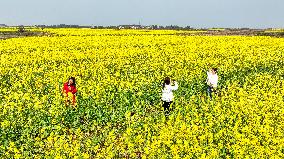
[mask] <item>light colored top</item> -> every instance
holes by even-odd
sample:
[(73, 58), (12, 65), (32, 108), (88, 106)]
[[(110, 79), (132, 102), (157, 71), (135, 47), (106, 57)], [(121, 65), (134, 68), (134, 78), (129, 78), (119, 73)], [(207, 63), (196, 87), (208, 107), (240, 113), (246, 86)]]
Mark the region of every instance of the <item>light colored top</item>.
[(216, 88), (217, 88), (218, 80), (218, 75), (216, 74), (212, 74), (211, 72), (207, 72), (207, 77), (208, 75), (207, 79), (207, 83), (208, 85), (213, 87)]
[(176, 85), (173, 86), (169, 85), (165, 85), (164, 89), (162, 91), (162, 101), (166, 102), (170, 102), (173, 101), (174, 95), (173, 97), (173, 92), (171, 91), (174, 91), (178, 89), (178, 84), (175, 80), (174, 84)]

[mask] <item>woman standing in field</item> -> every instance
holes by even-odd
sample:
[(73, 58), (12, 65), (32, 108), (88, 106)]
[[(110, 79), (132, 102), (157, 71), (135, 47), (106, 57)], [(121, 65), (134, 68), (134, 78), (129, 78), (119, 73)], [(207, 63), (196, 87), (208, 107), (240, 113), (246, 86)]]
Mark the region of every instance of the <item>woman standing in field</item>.
[(214, 69), (209, 69), (209, 71), (207, 73), (207, 85), (208, 85), (207, 89), (207, 93), (210, 97), (211, 100), (212, 98), (212, 92), (216, 93), (217, 91), (218, 77), (217, 72), (217, 68), (212, 68)]
[(166, 118), (169, 115), (170, 107), (172, 103), (174, 98), (172, 90), (173, 91), (174, 91), (178, 89), (178, 84), (174, 79), (173, 82), (174, 86), (170, 85), (173, 83), (171, 83), (171, 79), (168, 77), (166, 77), (163, 84), (162, 97), (163, 105)]
[(70, 77), (68, 81), (69, 82), (64, 83), (63, 90), (63, 94), (65, 98), (65, 103), (66, 105), (72, 103), (72, 104), (74, 107), (76, 102), (75, 97), (76, 99), (75, 95), (77, 91), (76, 86), (75, 78), (74, 77)]

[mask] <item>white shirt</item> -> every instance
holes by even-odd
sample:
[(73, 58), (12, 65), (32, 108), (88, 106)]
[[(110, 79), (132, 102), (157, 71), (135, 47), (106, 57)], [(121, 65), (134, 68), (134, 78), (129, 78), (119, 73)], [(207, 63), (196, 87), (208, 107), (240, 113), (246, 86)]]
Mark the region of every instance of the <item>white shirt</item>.
[(217, 88), (218, 80), (218, 75), (216, 74), (212, 74), (211, 72), (207, 72), (208, 77), (207, 78), (207, 84), (210, 85), (211, 85), (215, 88)]
[(174, 86), (169, 85), (165, 85), (164, 89), (162, 91), (162, 101), (166, 102), (170, 102), (173, 101), (174, 95), (173, 97), (173, 92), (171, 91), (174, 91), (178, 89), (178, 84), (176, 81)]

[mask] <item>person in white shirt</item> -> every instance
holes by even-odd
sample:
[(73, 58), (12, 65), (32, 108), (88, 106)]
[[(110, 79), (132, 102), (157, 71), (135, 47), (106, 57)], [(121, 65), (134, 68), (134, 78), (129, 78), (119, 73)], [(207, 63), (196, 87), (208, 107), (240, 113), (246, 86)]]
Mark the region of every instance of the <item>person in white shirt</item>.
[(207, 73), (207, 86), (208, 84), (207, 92), (210, 97), (211, 100), (212, 98), (212, 92), (216, 93), (218, 84), (218, 79), (217, 70), (219, 69), (215, 68), (212, 68), (214, 69), (209, 69), (209, 71)]
[(174, 86), (170, 85), (173, 83), (171, 83), (171, 79), (168, 77), (166, 77), (164, 81), (162, 93), (162, 97), (163, 105), (166, 118), (169, 115), (170, 107), (173, 101), (174, 97), (172, 90), (173, 91), (174, 91), (178, 89), (178, 84), (174, 79), (173, 82)]

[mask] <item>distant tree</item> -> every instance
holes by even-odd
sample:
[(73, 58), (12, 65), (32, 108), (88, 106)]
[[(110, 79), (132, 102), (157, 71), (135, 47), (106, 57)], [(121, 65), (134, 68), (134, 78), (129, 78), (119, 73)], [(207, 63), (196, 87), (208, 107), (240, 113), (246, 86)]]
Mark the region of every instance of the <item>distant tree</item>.
[(185, 29), (187, 30), (191, 30), (192, 29), (191, 26), (186, 26)]
[(18, 27), (18, 32), (22, 33), (25, 32), (25, 29), (23, 25), (22, 25)]
[(159, 26), (158, 29), (165, 29), (165, 27), (163, 26)]
[(152, 29), (156, 30), (157, 28), (158, 30), (158, 26), (156, 25), (152, 25)]

